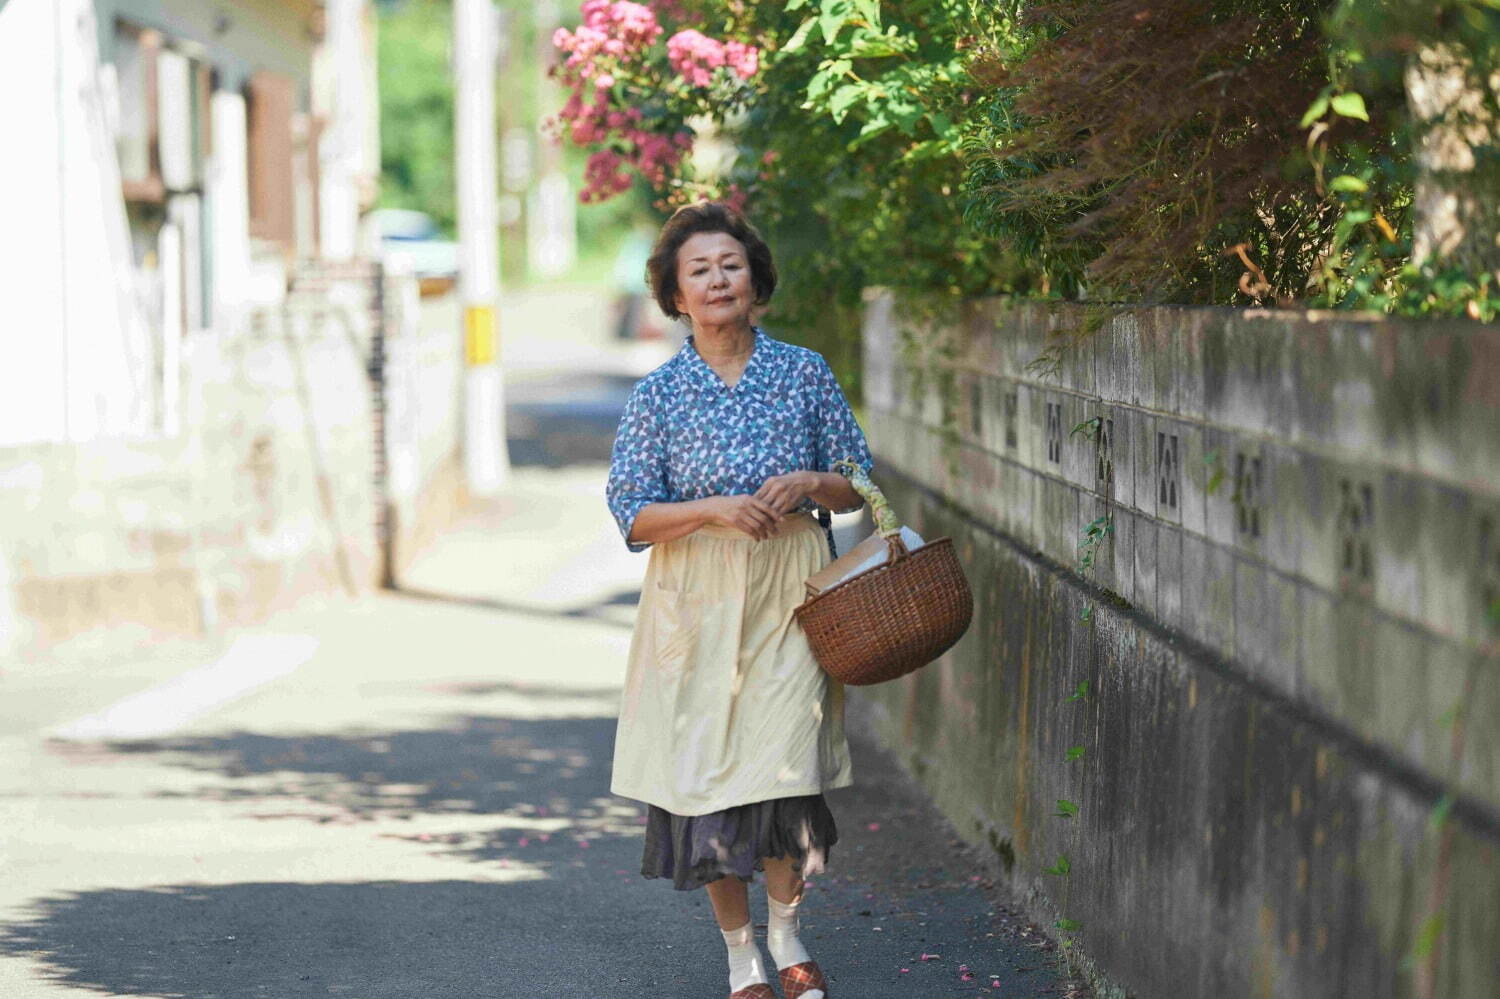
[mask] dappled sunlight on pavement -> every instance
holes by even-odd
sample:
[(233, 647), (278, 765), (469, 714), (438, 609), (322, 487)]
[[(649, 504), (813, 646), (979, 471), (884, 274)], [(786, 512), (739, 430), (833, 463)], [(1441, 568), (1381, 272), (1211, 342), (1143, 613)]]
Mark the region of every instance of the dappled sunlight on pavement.
[[(13, 677), (15, 731), (0, 736), (13, 767), (0, 774), (0, 817), (7, 877), (0, 882), (0, 996), (173, 995), (201, 998), (319, 994), (368, 997), (717, 996), (724, 992), (723, 946), (704, 892), (681, 893), (639, 876), (645, 806), (609, 794), (616, 711), (646, 557), (628, 553), (602, 499), (608, 446), (635, 359), (563, 373), (534, 341), (515, 348), (532, 362), (513, 383), (515, 473), (499, 496), (469, 502), (446, 529), (407, 559), (398, 590), (347, 600), (311, 600), (204, 648), (173, 648), (171, 656), (98, 663), (56, 674), (91, 694), (71, 699), (33, 670)], [(1065, 995), (1046, 937), (1004, 908), (990, 878), (858, 724), (851, 726), (856, 786), (829, 794), (841, 830), (827, 873), (809, 882), (803, 938), (822, 962), (833, 989), (879, 999), (934, 995)], [(159, 719), (160, 735), (133, 737), (55, 738), (80, 717), (111, 718), (110, 706), (210, 662), (232, 664), (295, 647), (299, 661), (249, 663), (266, 681), (225, 702)], [(754, 891), (751, 912), (764, 921), (764, 894)], [(561, 351), (581, 359), (586, 338)]]

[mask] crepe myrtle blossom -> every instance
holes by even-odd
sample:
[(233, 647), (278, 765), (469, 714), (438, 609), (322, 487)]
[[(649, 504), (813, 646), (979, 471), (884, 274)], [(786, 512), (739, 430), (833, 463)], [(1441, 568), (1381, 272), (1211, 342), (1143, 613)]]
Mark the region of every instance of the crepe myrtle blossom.
[(619, 170), (625, 162), (624, 158), (612, 149), (602, 149), (591, 154), (586, 163), (584, 173), (585, 185), (584, 200), (603, 199), (628, 189), (631, 183), (630, 177)]
[(598, 71), (597, 60), (600, 55), (620, 58), (650, 46), (663, 31), (654, 11), (644, 4), (621, 0), (586, 0), (581, 7), (583, 22), (574, 33), (560, 27), (553, 34), (553, 45), (568, 54), (563, 66), (585, 77), (595, 76)]
[(726, 66), (742, 79), (750, 79), (759, 69), (759, 51), (756, 47), (737, 41), (722, 42), (704, 35), (695, 29), (684, 29), (671, 36), (666, 43), (669, 63), (686, 82), (696, 87), (707, 87), (712, 82), (714, 70)]
[[(548, 123), (554, 134), (590, 151), (580, 201), (603, 201), (628, 189), (634, 172), (658, 190), (671, 186), (694, 142), (686, 120), (696, 114), (712, 113), (703, 90), (713, 84), (718, 70), (727, 69), (734, 79), (747, 80), (759, 71), (760, 52), (755, 46), (737, 41), (718, 41), (695, 29), (677, 30), (662, 44), (663, 18), (680, 23), (686, 9), (675, 0), (655, 0), (645, 3), (628, 0), (585, 0), (580, 9), (582, 23), (573, 31), (560, 27), (552, 36), (553, 44), (564, 56), (551, 73), (571, 91), (563, 107)], [(645, 100), (657, 106), (648, 120), (639, 104)], [(736, 189), (729, 196), (743, 204), (745, 193)]]
[(748, 201), (749, 192), (736, 183), (730, 183), (721, 199), (723, 201), (739, 212), (744, 212)]
[(610, 146), (593, 152), (586, 162), (584, 174), (585, 186), (579, 198), (585, 202), (602, 201), (629, 189), (632, 180), (625, 168), (632, 167), (652, 185), (659, 188), (666, 185), (670, 176), (692, 145), (692, 135), (686, 131), (665, 135), (627, 128), (623, 135), (624, 153)]

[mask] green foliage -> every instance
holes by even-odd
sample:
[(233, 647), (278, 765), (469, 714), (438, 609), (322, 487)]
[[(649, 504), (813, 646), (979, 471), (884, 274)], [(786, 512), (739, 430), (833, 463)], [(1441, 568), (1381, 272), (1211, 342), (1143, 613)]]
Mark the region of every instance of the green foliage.
[(1443, 795), (1435, 805), (1429, 815), (1429, 827), (1435, 831), (1440, 830), (1447, 824), (1455, 800), (1453, 795), (1449, 793)]
[[(1500, 7), (1488, 0), (1338, 0), (1327, 21), (1329, 81), (1302, 117), (1315, 183), (1335, 219), (1331, 236), (1308, 280), (1309, 305), (1363, 309), (1413, 316), (1462, 316), (1489, 321), (1500, 313), (1493, 295), (1494, 276), (1460, 262), (1417, 260), (1414, 256), (1415, 192), (1420, 179), (1416, 154), (1432, 125), (1411, 119), (1406, 75), (1420, 51), (1437, 48), (1475, 67), (1494, 67), (1500, 43)], [(1478, 113), (1492, 122), (1500, 110), (1495, 89), (1477, 81), (1473, 91), (1481, 103)], [(1481, 159), (1495, 156), (1493, 127), (1486, 128), (1488, 149), (1474, 150)]]
[(1411, 948), (1403, 958), (1401, 964), (1403, 970), (1412, 971), (1418, 962), (1428, 959), (1434, 952), (1437, 945), (1443, 934), (1445, 923), (1444, 914), (1436, 913), (1425, 918), (1420, 925)]
[(1081, 571), (1086, 572), (1091, 569), (1096, 559), (1099, 548), (1107, 537), (1113, 534), (1114, 526), (1111, 514), (1106, 514), (1091, 521), (1085, 528), (1079, 543), (1079, 566)]
[[(1492, 0), (1060, 0), (1040, 6), (1007, 0), (687, 0), (673, 5), (705, 32), (757, 46), (764, 56), (745, 107), (727, 105), (712, 112), (712, 127), (736, 152), (721, 189), (746, 194), (746, 210), (775, 246), (783, 280), (766, 322), (826, 353), (856, 398), (862, 289), (878, 285), (946, 300), (997, 293), (1053, 298), (1318, 305), (1420, 315), (1497, 316), (1500, 294), (1484, 269), (1412, 260), (1417, 148), (1423, 132), (1410, 121), (1401, 74), (1423, 46), (1455, 50), (1478, 71), (1498, 65), (1500, 5)], [(382, 204), (423, 208), (451, 230), (454, 212), (448, 0), (410, 0), (381, 5)], [(505, 0), (522, 32), (510, 48), (520, 74), (504, 86), (524, 104), (517, 121), (536, 116), (533, 5)], [(1054, 365), (1085, 332), (1049, 343), (1046, 362)], [(1494, 87), (1479, 86), (1486, 110), (1500, 112)]]
[(455, 176), (453, 166), (454, 118), (452, 80), (448, 65), (452, 15), (450, 3), (426, 0), (382, 8), (378, 36), (378, 72), (382, 182), (379, 204), (384, 207), (414, 208), (429, 213), (446, 233), (453, 235), (456, 223)]
[(1058, 799), (1056, 816), (1069, 819), (1077, 817), (1079, 813), (1079, 808), (1076, 803), (1063, 799)]
[(1209, 470), (1209, 476), (1205, 487), (1207, 495), (1213, 495), (1221, 488), (1226, 476), (1226, 470), (1219, 449), (1211, 449), (1204, 455), (1204, 461)]
[[(1060, 0), (1032, 10), (1020, 49), (984, 53), (975, 59), (973, 74), (986, 87), (978, 101), (985, 114), (970, 138), (972, 168), (967, 187), (975, 222), (1040, 268), (1039, 285), (1068, 297), (1140, 301), (1232, 302), (1273, 298), (1312, 257), (1306, 229), (1319, 221), (1313, 194), (1305, 188), (1294, 159), (1302, 144), (1295, 122), (1322, 81), (1323, 49), (1316, 27), (1325, 0)], [(1237, 275), (1259, 269), (1261, 280), (1249, 284)]]
[(1072, 298), (1307, 305), (1492, 319), (1497, 315), (1494, 267), (1413, 260), (1415, 153), (1425, 134), (1410, 122), (1403, 74), (1423, 48), (1439, 49), (1467, 67), (1478, 106), (1449, 125), (1489, 135), (1476, 151), (1482, 171), (1497, 158), (1494, 139), (1500, 96), (1489, 75), (1500, 61), (1500, 3), (1481, 0), (1054, 0), (1018, 22), (1004, 4), (992, 16), (1004, 29), (972, 46), (969, 70), (976, 84), (971, 111), (962, 121), (968, 223), (1025, 262), (1023, 275), (1010, 275), (1013, 289)]
[(1102, 423), (1102, 417), (1097, 416), (1081, 422), (1073, 427), (1069, 434), (1070, 439), (1073, 435), (1083, 434), (1086, 440), (1096, 440)]
[(1072, 762), (1082, 758), (1086, 752), (1086, 747), (1080, 745), (1069, 748), (1066, 752), (1065, 757), (1065, 761)]
[(1053, 866), (1043, 869), (1043, 873), (1050, 874), (1056, 876), (1068, 876), (1071, 871), (1071, 864), (1069, 858), (1064, 854), (1060, 854)]
[(868, 0), (767, 2), (719, 5), (720, 15), (705, 17), (704, 28), (756, 44), (765, 52), (755, 98), (744, 114), (724, 120), (721, 127), (739, 151), (727, 181), (747, 192), (746, 210), (775, 248), (782, 279), (766, 321), (827, 355), (845, 384), (856, 391), (863, 289), (877, 285), (946, 302), (1003, 289), (1004, 258), (986, 237), (965, 224), (959, 192), (964, 180), (958, 126), (970, 97), (964, 66), (966, 45), (987, 4), (972, 0), (912, 0), (878, 3)]
[[(808, 0), (788, 0), (786, 11), (806, 9), (810, 12), (781, 52), (794, 53), (806, 45), (815, 25), (823, 38), (823, 57), (807, 84), (804, 108), (829, 114), (837, 124), (852, 116), (862, 125), (847, 147), (853, 150), (894, 129), (917, 141), (900, 153), (903, 161), (952, 155), (958, 151), (958, 128), (938, 95), (951, 92), (964, 81), (965, 64), (955, 48), (927, 49), (910, 25), (882, 23), (880, 0), (821, 0), (814, 15)], [(969, 14), (968, 3), (930, 3), (951, 18)], [(910, 13), (918, 4), (892, 5)]]
[(1451, 728), (1456, 725), (1463, 711), (1464, 705), (1462, 700), (1455, 702), (1440, 715), (1437, 720), (1438, 724), (1444, 728)]
[(1086, 701), (1089, 695), (1090, 686), (1089, 681), (1081, 681), (1067, 700), (1070, 702)]

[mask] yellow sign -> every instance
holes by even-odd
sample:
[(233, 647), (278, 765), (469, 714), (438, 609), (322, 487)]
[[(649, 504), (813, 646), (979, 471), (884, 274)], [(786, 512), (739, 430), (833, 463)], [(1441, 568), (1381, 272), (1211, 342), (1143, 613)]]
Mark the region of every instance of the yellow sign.
[(471, 366), (479, 366), (494, 363), (496, 355), (497, 334), (496, 311), (494, 306), (467, 306), (464, 313), (464, 336), (466, 365)]

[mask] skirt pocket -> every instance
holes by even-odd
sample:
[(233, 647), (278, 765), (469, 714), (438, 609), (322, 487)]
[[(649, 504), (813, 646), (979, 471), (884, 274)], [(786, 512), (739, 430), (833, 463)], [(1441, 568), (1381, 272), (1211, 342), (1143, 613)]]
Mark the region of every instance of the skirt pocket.
[(671, 589), (658, 584), (654, 588), (650, 613), (654, 636), (655, 662), (659, 669), (679, 673), (685, 666), (698, 635), (700, 603), (693, 593)]

